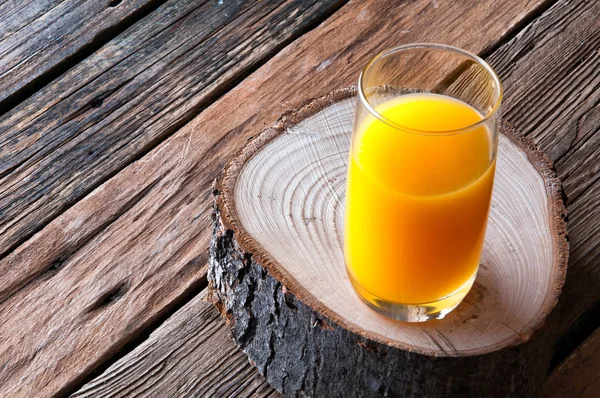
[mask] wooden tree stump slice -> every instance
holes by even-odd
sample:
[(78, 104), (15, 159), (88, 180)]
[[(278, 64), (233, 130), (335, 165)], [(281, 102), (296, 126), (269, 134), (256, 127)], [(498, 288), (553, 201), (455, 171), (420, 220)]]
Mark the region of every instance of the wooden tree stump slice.
[(356, 98), (354, 88), (336, 91), (282, 117), (277, 124), (254, 139), (232, 160), (217, 183), (213, 239), (211, 243), (209, 276), (215, 301), (232, 328), (235, 340), (274, 387), (288, 396), (437, 396), (470, 394), (474, 396), (532, 396), (539, 392), (546, 376), (554, 342), (555, 317), (551, 317), (565, 278), (568, 249), (560, 184), (547, 157), (505, 123), (501, 125), (495, 185), (485, 244), (476, 283), (461, 305), (443, 319), (416, 324), (402, 323), (384, 318), (363, 304), (351, 287), (345, 271), (342, 248), (343, 214), (347, 160)]

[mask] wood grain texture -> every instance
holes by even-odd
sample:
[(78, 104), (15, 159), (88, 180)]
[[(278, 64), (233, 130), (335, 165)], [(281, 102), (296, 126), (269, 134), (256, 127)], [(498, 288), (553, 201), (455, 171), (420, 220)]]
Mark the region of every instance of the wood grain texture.
[[(0, 356), (8, 358), (2, 365), (4, 370), (0, 375), (0, 395), (27, 396), (34, 390), (43, 396), (70, 390), (167, 311), (196, 289), (205, 276), (203, 258), (210, 236), (209, 216), (212, 180), (217, 176), (225, 161), (250, 135), (271, 124), (282, 111), (310, 96), (355, 81), (358, 68), (378, 50), (401, 41), (429, 40), (450, 42), (478, 52), (497, 42), (498, 38), (537, 6), (537, 2), (480, 2), (476, 4), (440, 3), (437, 8), (425, 1), (392, 4), (382, 1), (365, 4), (358, 2), (346, 5), (324, 23), (289, 46), (198, 117), (155, 149), (92, 192), (3, 260), (1, 267), (14, 269), (6, 291), (11, 291), (0, 306), (0, 315), (10, 320), (0, 325), (0, 334), (11, 336), (0, 343)], [(51, 212), (48, 203), (53, 203), (52, 212), (67, 202), (64, 198), (84, 195), (78, 189), (82, 177), (77, 172), (71, 181), (62, 178), (69, 190), (45, 191), (39, 212)], [(161, 130), (160, 119), (145, 119), (147, 110), (129, 109), (126, 117), (154, 132)], [(92, 217), (96, 226), (85, 233), (92, 240), (55, 232), (63, 226), (76, 227)], [(98, 142), (109, 142), (105, 137), (90, 147), (93, 134), (64, 143), (78, 153), (100, 149)], [(59, 168), (72, 166), (76, 158), (67, 157), (60, 163), (36, 158), (35, 163), (53, 166), (47, 178), (60, 177)], [(109, 103), (113, 113), (106, 116), (105, 123), (126, 112), (107, 97), (100, 108)], [(462, 24), (465, 14), (475, 22), (487, 24), (483, 35)], [(80, 127), (92, 122), (96, 116), (91, 112), (71, 121)], [(122, 130), (107, 130), (115, 140), (129, 129), (122, 125)], [(105, 153), (98, 164), (107, 165)], [(88, 93), (88, 103), (98, 94)], [(397, 32), (399, 26), (411, 32)], [(38, 260), (35, 253), (47, 253)], [(178, 112), (176, 107), (164, 111)], [(148, 127), (155, 120), (158, 126)]]
[(545, 387), (544, 396), (550, 398), (580, 397), (590, 398), (594, 398), (598, 396), (600, 392), (600, 329), (598, 329), (580, 346), (557, 368), (552, 373), (549, 377)]
[[(180, 240), (178, 228), (191, 229), (208, 215), (208, 209), (194, 206), (193, 200), (204, 195), (201, 187), (207, 183), (197, 172), (180, 174), (175, 180), (158, 178), (141, 189), (139, 184), (131, 183), (129, 190), (105, 184), (91, 195), (96, 198), (81, 207), (75, 206), (74, 217), (61, 217), (49, 226), (49, 235), (38, 235), (3, 260), (2, 268), (10, 268), (9, 282), (19, 274), (19, 264), (35, 272), (27, 275), (28, 281), (13, 289), (0, 306), (0, 325), (2, 369), (0, 373), (0, 396), (23, 397), (60, 395), (70, 391), (91, 373), (160, 319), (172, 306), (196, 293), (204, 285), (206, 256), (206, 238), (198, 231)], [(78, 235), (94, 234), (94, 230), (100, 231), (92, 240), (80, 239)], [(172, 158), (171, 167), (176, 168), (181, 157)], [(171, 202), (176, 210), (164, 208), (164, 202)], [(148, 182), (142, 174), (138, 174), (140, 182)], [(185, 143), (179, 149), (184, 153)], [(175, 192), (182, 196), (172, 198)]]
[[(210, 231), (200, 228), (180, 240), (175, 229), (192, 230), (189, 224), (208, 225), (208, 192), (203, 188), (209, 185), (220, 166), (220, 159), (208, 154), (204, 159), (208, 166), (195, 168), (164, 179), (165, 171), (147, 169), (142, 173), (133, 166), (129, 171), (139, 175), (133, 178), (143, 185), (129, 182), (125, 188), (106, 184), (96, 190), (81, 207), (75, 206), (71, 215), (57, 219), (42, 232), (3, 259), (0, 268), (6, 271), (7, 278), (2, 278), (0, 311), (3, 322), (0, 326), (0, 335), (5, 336), (0, 344), (3, 371), (0, 375), (0, 395), (21, 396), (47, 396), (68, 391), (159, 319), (175, 304), (195, 293), (205, 280), (205, 254)], [(281, 40), (315, 15), (305, 12), (303, 18), (294, 17), (292, 2), (282, 4), (278, 7), (262, 3), (257, 6), (264, 12), (273, 11), (271, 17), (278, 17), (274, 23), (287, 33), (279, 36)], [(176, 150), (177, 156), (170, 156), (172, 169), (177, 169), (191, 149), (187, 135)], [(196, 18), (186, 23), (194, 25), (202, 21), (202, 11), (190, 6), (190, 13)], [(89, 148), (81, 148), (83, 140), (69, 143), (76, 150), (86, 152)], [(180, 2), (166, 10), (180, 16)], [(241, 17), (238, 26), (254, 21), (251, 10), (247, 20)], [(61, 164), (52, 163), (53, 167), (69, 167), (70, 162), (64, 158)], [(259, 48), (267, 52), (275, 44), (261, 43)], [(266, 41), (265, 31), (261, 30), (253, 36)], [(141, 165), (152, 163), (151, 156), (137, 163)], [(39, 201), (52, 195), (41, 190)], [(184, 22), (179, 19), (179, 25), (171, 26), (172, 33)], [(205, 205), (194, 208), (203, 197)], [(154, 166), (165, 167), (162, 160)], [(214, 41), (213, 46), (216, 52), (220, 48)], [(141, 29), (140, 34), (154, 35)], [(225, 73), (230, 78), (235, 69)], [(229, 55), (234, 58), (237, 52), (231, 51)], [(112, 131), (116, 138), (120, 131)], [(295, 24), (284, 18), (294, 19)]]
[(131, 22), (161, 2), (157, 0), (127, 0), (115, 5), (110, 0), (96, 1), (52, 0), (20, 1), (12, 0), (0, 4), (0, 114), (6, 99), (35, 82), (44, 79), (45, 75), (59, 67), (67, 68), (69, 59), (82, 50)]
[[(159, 328), (151, 334), (149, 338), (129, 354), (112, 365), (102, 374), (75, 393), (71, 397), (129, 397), (133, 396), (162, 397), (271, 397), (277, 396), (258, 372), (249, 366), (246, 356), (238, 350), (224, 327), (216, 309), (206, 300), (206, 290), (187, 304)], [(168, 340), (171, 344), (165, 345)]]
[[(355, 82), (355, 78), (346, 72), (347, 68), (359, 68), (374, 51), (368, 54), (361, 51), (361, 41), (354, 38), (349, 39), (351, 49), (338, 59), (333, 52), (326, 49), (331, 42), (340, 43), (344, 38), (333, 35), (332, 26), (339, 26), (350, 21), (355, 24), (354, 29), (363, 30), (371, 23), (381, 23), (367, 20), (356, 22), (356, 16), (377, 16), (376, 11), (369, 11), (369, 7), (350, 4), (338, 12), (339, 22), (335, 17), (292, 45), (272, 61), (267, 64), (197, 119), (198, 125), (216, 133), (215, 137), (193, 143), (211, 148), (209, 154), (217, 151), (217, 159), (231, 154), (234, 147), (241, 145), (247, 136), (272, 122), (281, 111), (297, 104), (282, 88), (289, 84), (297, 93), (307, 85), (312, 96), (317, 96), (327, 90)], [(596, 20), (590, 17), (589, 2), (560, 2), (504, 46), (490, 60), (500, 71), (507, 90), (504, 105), (511, 118), (522, 108), (533, 114), (566, 107), (589, 107), (590, 115), (595, 115), (593, 95), (570, 96), (567, 101), (554, 102), (552, 95), (565, 76), (564, 65), (577, 64), (584, 45), (571, 31), (582, 28), (585, 34), (596, 33), (592, 28)], [(570, 271), (563, 300), (571, 300), (571, 309), (564, 310), (567, 321), (560, 325), (561, 330), (568, 331), (587, 307), (597, 300), (597, 289), (577, 289), (577, 284), (593, 286), (598, 258), (597, 242), (598, 212), (597, 200), (600, 192), (595, 184), (569, 205), (571, 248)], [(526, 111), (516, 123), (531, 134), (550, 135), (546, 128), (536, 128), (537, 124), (529, 121)], [(553, 119), (551, 113), (547, 121), (563, 134), (572, 132), (571, 126), (578, 126), (579, 122), (563, 125), (565, 119)], [(376, 40), (382, 48), (402, 41), (399, 32), (394, 43), (379, 38), (373, 34), (362, 37), (368, 49), (370, 40)], [(187, 137), (184, 133), (193, 130), (195, 121), (170, 140), (171, 145), (179, 144), (184, 149)], [(138, 175), (126, 171), (114, 179), (121, 187), (139, 179)], [(598, 134), (594, 119), (587, 115), (581, 124), (588, 133)], [(233, 112), (233, 119), (241, 121), (230, 126), (238, 128), (231, 130), (223, 125), (231, 122), (223, 114), (232, 115), (231, 107), (241, 103), (244, 109)], [(593, 86), (587, 81), (572, 80), (572, 90), (586, 90)], [(157, 149), (153, 156), (155, 163), (168, 162), (170, 156)], [(409, 37), (409, 41), (442, 39), (421, 34)], [(300, 76), (299, 81), (279, 80), (276, 76), (284, 76), (289, 69), (292, 76)], [(560, 25), (566, 13), (576, 18), (567, 26)], [(327, 76), (328, 70), (335, 70), (341, 77), (342, 83), (337, 84), (334, 76)], [(560, 54), (561, 47), (556, 44), (566, 42), (573, 51)], [(592, 72), (598, 69), (593, 62), (580, 64)], [(212, 161), (222, 162), (211, 156), (206, 164), (198, 158), (197, 163), (204, 167)], [(404, 23), (397, 22), (396, 30), (410, 25), (410, 19)], [(519, 73), (510, 78), (511, 68), (519, 65)], [(349, 9), (354, 9), (355, 19), (343, 14)], [(294, 72), (303, 64), (307, 66), (302, 75)], [(211, 172), (214, 177), (223, 163), (219, 163)], [(536, 91), (527, 88), (535, 82), (540, 88)], [(574, 172), (564, 183), (568, 187), (569, 179), (578, 177)], [(235, 100), (247, 97), (253, 98), (253, 102)], [(331, 40), (317, 40), (320, 34)], [(522, 56), (527, 56), (527, 62), (519, 63)], [(286, 103), (277, 102), (279, 97), (290, 102)], [(319, 79), (328, 83), (319, 87)], [(139, 191), (148, 182), (140, 182)], [(450, 36), (447, 42), (457, 44)], [(572, 159), (579, 159), (576, 150)], [(579, 278), (570, 278), (574, 274), (579, 274)], [(529, 56), (528, 49), (536, 52)], [(359, 57), (357, 62), (352, 62), (355, 56)], [(387, 12), (393, 16), (401, 13)], [(559, 171), (563, 170), (558, 159)], [(549, 106), (533, 106), (537, 103)], [(580, 6), (585, 11), (577, 12)], [(592, 106), (587, 102), (592, 97)], [(173, 342), (165, 340), (167, 346)], [(417, 18), (428, 12), (423, 11)], [(257, 122), (252, 128), (251, 121)], [(65, 217), (73, 217), (70, 212)], [(268, 115), (261, 117), (263, 111)]]
[(589, 333), (600, 326), (600, 268), (596, 266), (600, 260), (600, 54), (600, 1), (560, 1), (516, 37), (491, 56), (488, 61), (499, 71), (505, 87), (504, 115), (543, 149), (554, 162), (568, 199), (570, 255), (569, 270), (561, 303), (562, 322), (560, 328), (561, 340), (569, 339), (569, 335), (579, 333), (578, 320), (584, 315), (593, 319)]
[(9, 251), (101, 183), (147, 151), (190, 119), (203, 107), (210, 103), (233, 83), (288, 41), (319, 21), (344, 0), (311, 1), (281, 0), (254, 2), (239, 0), (220, 3), (213, 1), (171, 0), (114, 39), (51, 84), (0, 118), (0, 257)]
[[(347, 164), (356, 100), (356, 89), (338, 90), (282, 117), (278, 123), (251, 141), (228, 165), (217, 184), (213, 234), (209, 258), (209, 283), (223, 315), (228, 321), (238, 344), (273, 386), (287, 396), (411, 396), (464, 396), (465, 387), (471, 396), (537, 396), (541, 391), (550, 362), (556, 327), (551, 316), (566, 274), (567, 248), (560, 186), (548, 158), (504, 123), (501, 128), (493, 198), (483, 254), (475, 286), (459, 307), (441, 320), (415, 324), (395, 322), (382, 317), (364, 305), (354, 293), (346, 274), (342, 250), (343, 214)], [(431, 374), (426, 383), (420, 383), (423, 374)], [(292, 341), (301, 341), (302, 350)]]

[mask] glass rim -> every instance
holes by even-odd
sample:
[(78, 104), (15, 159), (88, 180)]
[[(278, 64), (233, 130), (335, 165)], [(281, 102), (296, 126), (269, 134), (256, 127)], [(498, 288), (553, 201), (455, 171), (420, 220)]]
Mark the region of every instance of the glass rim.
[[(358, 95), (361, 101), (371, 114), (383, 122), (394, 128), (408, 132), (421, 135), (454, 135), (464, 133), (485, 123), (496, 114), (500, 107), (503, 96), (503, 86), (496, 72), (488, 63), (478, 56), (468, 51), (454, 46), (436, 43), (427, 43), (423, 42), (406, 44), (390, 48), (381, 52), (371, 59), (362, 69), (359, 76), (358, 85)], [(393, 121), (385, 117), (375, 110), (366, 97), (364, 93), (363, 84), (363, 78), (368, 69), (376, 62), (386, 56), (405, 50), (419, 48), (430, 48), (438, 50), (443, 50), (458, 53), (472, 60), (484, 68), (492, 78), (497, 85), (498, 89), (494, 103), (490, 112), (477, 122), (457, 129), (437, 131), (423, 130), (407, 127)]]

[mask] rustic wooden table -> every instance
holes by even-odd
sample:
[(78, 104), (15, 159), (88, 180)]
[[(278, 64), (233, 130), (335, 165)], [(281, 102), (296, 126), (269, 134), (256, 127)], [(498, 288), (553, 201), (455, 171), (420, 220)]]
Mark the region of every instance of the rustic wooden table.
[(504, 116), (550, 155), (563, 184), (569, 215), (570, 257), (568, 275), (560, 303), (561, 324), (546, 396), (600, 396), (600, 145), (600, 2), (596, 0), (372, 1), (319, 0), (207, 1), (181, 0), (0, 0), (0, 397), (93, 396), (278, 396), (229, 339), (225, 325), (205, 299), (207, 250), (210, 231), (211, 184), (233, 152), (251, 136), (303, 101), (356, 82), (358, 69), (379, 50), (401, 43), (425, 41), (449, 43), (478, 53), (495, 67), (505, 84)]

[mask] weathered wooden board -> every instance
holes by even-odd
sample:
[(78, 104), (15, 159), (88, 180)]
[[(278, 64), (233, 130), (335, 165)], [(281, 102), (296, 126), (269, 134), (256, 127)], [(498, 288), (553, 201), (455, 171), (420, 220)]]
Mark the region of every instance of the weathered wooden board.
[[(160, 177), (148, 186), (128, 184), (128, 188), (119, 187), (86, 203), (83, 210), (74, 210), (75, 218), (60, 219), (48, 227), (47, 234), (38, 235), (2, 261), (0, 267), (4, 273), (0, 283), (1, 318), (0, 335), (10, 337), (2, 339), (0, 385), (0, 395), (30, 396), (32, 391), (41, 396), (68, 390), (154, 322), (180, 300), (196, 293), (204, 281), (205, 271), (203, 267), (208, 235), (198, 238), (197, 234), (191, 234), (174, 247), (168, 231), (181, 227), (191, 231), (186, 222), (197, 223), (209, 215), (204, 207), (182, 211), (189, 219), (183, 221), (173, 212), (163, 212), (162, 204), (168, 201), (167, 197), (189, 191), (188, 202), (207, 194), (193, 185), (207, 186), (213, 178), (209, 170), (198, 169), (191, 173), (183, 173), (179, 182), (168, 180), (163, 184)], [(246, 63), (257, 62), (285, 40), (303, 31), (308, 23), (323, 17), (334, 2), (324, 3), (309, 9), (290, 1), (275, 5), (264, 2), (256, 6), (260, 11), (245, 8), (246, 17), (230, 14), (228, 18), (241, 17), (237, 27), (248, 26), (245, 32), (258, 42), (242, 42), (254, 50), (240, 47), (241, 54), (231, 50), (229, 61), (238, 57)], [(158, 205), (153, 209), (145, 208), (123, 224), (106, 226), (143, 198), (151, 208), (153, 200)], [(143, 301), (133, 314), (128, 315), (136, 305), (135, 295), (128, 294), (128, 306), (118, 309), (115, 305), (131, 288), (144, 285), (138, 298)], [(208, 15), (205, 9), (197, 9), (189, 1), (188, 18), (195, 17), (188, 25), (202, 25), (203, 13)], [(98, 231), (115, 234), (104, 248), (96, 240), (82, 247)], [(280, 36), (273, 41), (265, 28), (266, 21), (256, 21), (262, 17), (274, 23), (272, 33)], [(165, 228), (156, 228), (149, 224), (147, 216), (172, 225)], [(183, 2), (179, 2), (162, 11), (178, 15)], [(233, 68), (224, 72), (227, 79), (235, 77), (241, 70)], [(136, 233), (156, 231), (155, 236), (140, 238)], [(223, 26), (220, 37), (228, 43), (231, 39)], [(174, 159), (174, 168), (185, 154), (182, 149)], [(23, 301), (15, 306), (13, 299), (16, 291)], [(183, 210), (187, 206), (177, 198), (175, 206)], [(185, 19), (180, 19), (171, 29), (173, 34)], [(16, 352), (22, 349), (30, 352), (20, 359)], [(112, 239), (125, 243), (120, 249), (113, 244)], [(74, 296), (79, 297), (73, 307), (67, 304)], [(150, 36), (155, 35), (140, 28), (137, 33)], [(44, 207), (41, 211), (50, 213), (58, 209)], [(218, 159), (207, 160), (219, 168)], [(34, 354), (47, 348), (46, 356)], [(214, 51), (222, 50), (213, 39)], [(59, 274), (69, 280), (52, 279)], [(88, 265), (82, 267), (75, 264), (88, 261)], [(43, 302), (53, 310), (45, 312)], [(111, 56), (105, 54), (107, 62), (113, 62)], [(73, 289), (73, 282), (84, 284)], [(158, 272), (161, 276), (154, 279), (153, 272)], [(170, 262), (179, 263), (177, 267), (169, 266)], [(74, 344), (60, 344), (63, 339)], [(143, 272), (135, 273), (142, 264)], [(229, 25), (229, 21), (222, 20), (222, 25)], [(29, 103), (33, 110), (38, 103)], [(301, 11), (302, 18), (293, 15)], [(54, 296), (42, 298), (37, 294)], [(22, 328), (25, 321), (30, 328)], [(48, 194), (41, 189), (39, 195)], [(162, 265), (155, 269), (156, 261)], [(3, 184), (0, 189), (11, 187)], [(32, 365), (28, 370), (24, 363)]]
[(551, 398), (563, 398), (570, 397), (595, 398), (600, 395), (600, 329), (598, 329), (580, 346), (558, 367), (554, 370), (547, 380), (545, 388), (545, 396)]
[(280, 47), (329, 15), (343, 0), (312, 1), (290, 0), (271, 0), (258, 3), (238, 0), (219, 3), (215, 1), (171, 0), (114, 39), (39, 92), (0, 118), (0, 257), (108, 178), (186, 122), (225, 91), (238, 79), (268, 58)]
[[(560, 85), (560, 80), (554, 76), (561, 76), (563, 66), (579, 60), (578, 51), (573, 50), (558, 62), (550, 61), (542, 56), (555, 48), (557, 42), (568, 42), (567, 47), (579, 48), (581, 44), (569, 31), (576, 25), (584, 30), (591, 31), (595, 21), (589, 18), (592, 3), (580, 1), (568, 4), (562, 2), (551, 8), (515, 38), (490, 57), (493, 63), (503, 73), (507, 91), (505, 108), (512, 119), (521, 114), (517, 111), (524, 106), (532, 115), (545, 110), (544, 107), (530, 107), (530, 103), (547, 104), (552, 107), (553, 101), (549, 94)], [(596, 183), (570, 205), (571, 219), (569, 226), (572, 252), (571, 258), (575, 257), (568, 275), (572, 273), (580, 275), (571, 282), (571, 286), (578, 284), (590, 284), (598, 280), (595, 268), (598, 261), (598, 240), (597, 224), (599, 207), (597, 201), (600, 194), (600, 184)], [(574, 103), (554, 104), (559, 107), (572, 106), (588, 107), (588, 114), (579, 125), (584, 126), (582, 131), (593, 135), (583, 147), (591, 145), (593, 150), (597, 150), (596, 140), (598, 135), (597, 98), (597, 88), (590, 94), (568, 99)], [(598, 290), (592, 290), (587, 292), (579, 291), (574, 287), (570, 287), (565, 296), (574, 298), (572, 307), (564, 310), (568, 324), (562, 325), (564, 335), (578, 318), (598, 297)], [(243, 96), (243, 89), (247, 87), (257, 90), (279, 71), (291, 67), (291, 62), (280, 68), (276, 68), (277, 63), (287, 62), (283, 55), (271, 62), (252, 76), (230, 95)], [(517, 65), (521, 59), (519, 54), (528, 54), (523, 48), (534, 48), (537, 42), (544, 42), (544, 51), (528, 59), (527, 63), (520, 67), (521, 74), (510, 78), (511, 66)], [(531, 133), (543, 136), (548, 133), (546, 129), (536, 129), (535, 124), (523, 115), (521, 120), (515, 120), (519, 125)], [(564, 126), (560, 120), (553, 120), (555, 130), (563, 134), (572, 133), (571, 126), (577, 126), (578, 121), (575, 115), (569, 115), (576, 121)], [(539, 93), (526, 88), (538, 79), (542, 79), (548, 91)], [(225, 98), (208, 112), (210, 116), (217, 117), (221, 103), (232, 104), (234, 98)], [(564, 31), (560, 22), (564, 14), (577, 16)], [(229, 146), (222, 140), (217, 142), (215, 150), (222, 154), (229, 153)], [(590, 89), (589, 81), (575, 82), (581, 85), (570, 90), (574, 92)], [(178, 142), (181, 148), (186, 141), (186, 135), (176, 135), (172, 140), (172, 145)], [(567, 175), (569, 169), (566, 164), (562, 170), (563, 177), (567, 174), (566, 187), (570, 178), (577, 178), (577, 173)], [(304, 45), (294, 51), (306, 54), (310, 46)], [(156, 153), (154, 162), (160, 162), (159, 156), (163, 156), (164, 162), (168, 159), (167, 155)], [(597, 64), (584, 64), (590, 71), (598, 70)], [(294, 48), (312, 36), (308, 35), (289, 48)], [(198, 126), (211, 120), (200, 115)], [(161, 342), (167, 347), (175, 342), (166, 338)], [(124, 174), (114, 179), (125, 178), (132, 181), (133, 173), (128, 177)], [(577, 221), (573, 221), (573, 213), (581, 215)], [(575, 151), (571, 156), (577, 161), (579, 155)], [(234, 133), (229, 133), (225, 139), (235, 138)], [(241, 143), (242, 139), (235, 139), (234, 145)], [(267, 95), (268, 91), (260, 90), (260, 94)], [(328, 31), (328, 23), (321, 28)], [(282, 108), (289, 108), (290, 104), (283, 104)], [(321, 34), (319, 29), (311, 35)], [(592, 97), (592, 104), (588, 105), (588, 99)], [(185, 128), (189, 133), (193, 125)], [(582, 13), (576, 12), (579, 8), (584, 9)], [(522, 40), (527, 40), (525, 45), (520, 44)], [(299, 83), (293, 87), (302, 87)], [(194, 376), (190, 374), (190, 383)], [(320, 46), (319, 53), (324, 53)], [(515, 94), (520, 87), (519, 95)], [(591, 277), (592, 281), (584, 280)], [(105, 380), (110, 378), (107, 373)], [(174, 317), (180, 317), (178, 312)], [(216, 362), (221, 357), (215, 357)]]
[[(159, 172), (147, 186), (147, 170), (137, 167), (151, 162), (138, 162), (129, 170), (138, 176), (125, 188), (108, 183), (96, 190), (87, 201), (73, 206), (73, 213), (65, 213), (46, 228), (47, 233), (37, 235), (2, 261), (1, 268), (9, 271), (5, 280), (13, 293), (5, 294), (0, 309), (0, 355), (2, 359), (0, 377), (0, 396), (22, 397), (59, 395), (73, 390), (93, 371), (111, 359), (127, 344), (135, 340), (141, 332), (153, 328), (174, 306), (198, 293), (205, 283), (206, 243), (209, 233), (197, 227), (208, 222), (209, 206), (198, 206), (197, 199), (207, 196), (203, 188), (210, 183), (210, 171), (198, 169), (163, 178)], [(176, 170), (186, 150), (185, 140), (169, 167)], [(91, 240), (79, 240), (78, 235), (94, 234), (94, 230), (101, 231)], [(184, 238), (180, 235), (180, 227), (192, 232)], [(207, 161), (212, 161), (218, 167), (218, 159), (207, 154)], [(21, 279), (20, 270), (29, 270), (25, 280)]]
[[(452, 2), (435, 4), (425, 1), (393, 3), (382, 1), (350, 3), (317, 28), (293, 43), (177, 133), (79, 202), (0, 262), (0, 269), (12, 270), (3, 281), (6, 285), (0, 316), (8, 321), (0, 325), (0, 335), (12, 336), (0, 343), (0, 357), (7, 358), (0, 376), (0, 395), (27, 396), (33, 391), (42, 396), (69, 391), (176, 304), (196, 292), (204, 277), (204, 261), (210, 233), (209, 213), (211, 197), (210, 186), (226, 159), (252, 134), (272, 123), (282, 111), (302, 100), (355, 81), (357, 70), (378, 50), (402, 42), (424, 40), (449, 42), (478, 52), (488, 48), (538, 6), (538, 2), (494, 1), (472, 3)], [(71, 189), (44, 202), (43, 211), (65, 205), (85, 179), (73, 174), (73, 179), (60, 186)], [(101, 150), (87, 143), (85, 135), (62, 145), (81, 151)], [(148, 116), (140, 108), (126, 108), (131, 120)], [(117, 138), (128, 130), (124, 127), (101, 139), (112, 152), (108, 138)], [(153, 131), (164, 131), (174, 120), (164, 123), (153, 119), (145, 122), (158, 124)], [(487, 28), (478, 32), (463, 23), (464, 17)], [(115, 114), (126, 112), (108, 98), (100, 109), (108, 103)], [(53, 167), (47, 178), (61, 178), (59, 167)], [(91, 113), (77, 123), (92, 123), (96, 116)], [(36, 164), (47, 165), (50, 159), (36, 159)], [(163, 114), (176, 111), (176, 107), (162, 110)], [(96, 163), (107, 165), (106, 155)], [(143, 129), (138, 132), (141, 141), (145, 140)], [(101, 173), (107, 170), (97, 167), (94, 172)], [(60, 167), (68, 167), (75, 157)], [(111, 161), (120, 162), (115, 153)]]
[[(126, 356), (114, 363), (101, 375), (75, 393), (73, 397), (127, 397), (139, 395), (157, 397), (259, 397), (277, 396), (258, 372), (249, 366), (247, 357), (238, 350), (224, 327), (216, 309), (206, 301), (206, 290), (187, 304), (159, 328), (150, 335), (148, 339)], [(165, 340), (172, 343), (165, 346)]]
[(97, 1), (55, 0), (10, 0), (0, 4), (0, 114), (7, 105), (7, 100), (36, 84), (44, 84), (53, 76), (68, 68), (75, 58), (84, 55), (88, 48), (100, 44), (113, 34), (125, 28), (137, 19), (160, 4), (160, 0)]
[[(569, 334), (579, 332), (572, 329), (582, 315), (595, 310), (600, 302), (600, 268), (596, 266), (600, 260), (600, 118), (600, 2), (593, 0), (569, 2), (560, 1), (513, 40), (491, 56), (488, 61), (499, 71), (505, 87), (505, 105), (503, 109), (505, 117), (536, 142), (553, 160), (568, 200), (568, 230), (571, 249), (567, 277), (561, 302), (562, 312), (560, 335), (562, 340), (567, 339)], [(592, 327), (600, 327), (600, 314), (595, 314)]]

